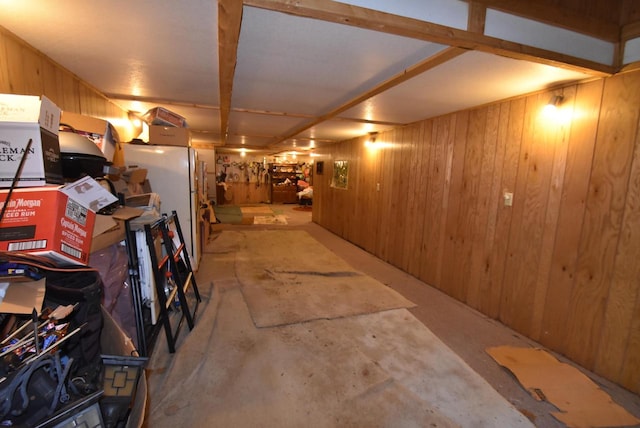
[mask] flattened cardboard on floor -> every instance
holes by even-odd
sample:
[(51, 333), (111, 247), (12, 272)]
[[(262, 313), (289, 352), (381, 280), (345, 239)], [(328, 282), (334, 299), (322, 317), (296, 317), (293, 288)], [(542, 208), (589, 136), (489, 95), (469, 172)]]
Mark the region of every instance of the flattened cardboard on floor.
[(521, 348), (506, 346), (487, 348), (487, 352), (499, 364), (511, 371), (519, 381), (536, 399), (548, 401), (561, 411), (551, 413), (554, 417), (570, 427), (604, 427), (627, 426), (640, 424), (640, 420), (629, 413), (622, 407), (612, 401), (610, 397), (585, 375), (570, 365), (559, 361), (553, 356), (544, 350), (532, 348)]
[(17, 282), (9, 281), (8, 280), (4, 297), (0, 300), (0, 313), (25, 314), (31, 314), (35, 307), (39, 312), (43, 302), (45, 293), (45, 278), (37, 281), (21, 281)]

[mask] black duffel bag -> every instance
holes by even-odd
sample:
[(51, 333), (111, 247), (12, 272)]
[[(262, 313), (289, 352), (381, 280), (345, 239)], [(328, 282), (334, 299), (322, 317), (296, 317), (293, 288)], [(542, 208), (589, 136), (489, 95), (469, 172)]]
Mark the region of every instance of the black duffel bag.
[[(45, 296), (41, 312), (46, 312), (48, 307), (52, 312), (59, 306), (74, 305), (74, 310), (62, 321), (69, 322), (68, 331), (80, 330), (63, 341), (56, 353), (55, 361), (60, 357), (69, 362), (61, 373), (59, 363), (56, 375), (50, 368), (52, 357), (44, 354), (34, 363), (27, 364), (15, 373), (10, 373), (6, 382), (0, 390), (0, 419), (12, 421), (19, 424), (29, 421), (33, 422), (32, 417), (48, 416), (69, 398), (69, 393), (83, 396), (94, 392), (98, 389), (100, 365), (100, 338), (103, 322), (101, 306), (102, 282), (99, 272), (95, 269), (84, 266), (60, 266), (50, 259), (29, 254), (13, 252), (0, 252), (0, 264), (16, 264), (27, 267), (31, 278), (45, 277)], [(21, 386), (14, 391), (9, 385)], [(62, 388), (63, 384), (69, 385), (70, 389)], [(60, 394), (60, 390), (67, 390), (67, 394)], [(23, 398), (29, 396), (28, 402)], [(71, 378), (75, 384), (70, 384)], [(38, 409), (38, 415), (33, 413)]]
[(20, 252), (0, 252), (0, 263), (15, 263), (28, 266), (32, 275), (39, 275), (46, 278), (46, 286), (43, 307), (38, 309), (44, 311), (46, 307), (52, 310), (59, 306), (75, 305), (74, 310), (68, 318), (70, 331), (82, 326), (81, 331), (68, 340), (63, 348), (79, 367), (94, 363), (100, 354), (100, 335), (103, 323), (101, 308), (101, 299), (103, 287), (99, 270), (85, 266), (69, 265), (62, 266), (48, 258)]

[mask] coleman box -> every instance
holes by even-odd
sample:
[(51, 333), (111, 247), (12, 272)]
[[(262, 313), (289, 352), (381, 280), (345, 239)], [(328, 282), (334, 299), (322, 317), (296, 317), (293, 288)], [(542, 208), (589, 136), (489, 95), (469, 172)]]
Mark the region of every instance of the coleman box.
[(183, 128), (160, 126), (149, 126), (149, 143), (153, 145), (165, 145), (189, 147), (191, 144), (191, 134), (189, 128)]
[[(20, 166), (22, 158), (26, 155), (22, 168), (16, 182), (17, 187), (41, 186), (47, 183), (58, 184), (63, 183), (62, 167), (58, 137), (58, 131), (61, 112), (59, 108), (45, 97), (4, 94), (0, 94), (0, 187), (11, 187)], [(28, 152), (29, 141), (31, 141)]]

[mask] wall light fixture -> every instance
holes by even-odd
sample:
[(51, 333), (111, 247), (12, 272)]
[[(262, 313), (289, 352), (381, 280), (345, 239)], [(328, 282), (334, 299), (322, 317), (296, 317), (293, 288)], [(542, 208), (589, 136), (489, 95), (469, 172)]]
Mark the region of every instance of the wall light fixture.
[(547, 105), (557, 107), (563, 102), (564, 98), (564, 96), (562, 95), (553, 95)]
[(543, 108), (543, 114), (547, 117), (555, 117), (557, 114), (559, 106), (563, 103), (564, 99), (564, 95), (552, 95), (549, 101)]

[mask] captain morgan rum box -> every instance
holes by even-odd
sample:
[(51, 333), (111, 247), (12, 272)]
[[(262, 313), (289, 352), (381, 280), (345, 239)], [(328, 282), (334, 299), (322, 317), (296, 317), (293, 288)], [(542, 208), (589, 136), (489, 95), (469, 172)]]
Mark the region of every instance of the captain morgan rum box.
[(0, 222), (0, 250), (28, 252), (49, 257), (61, 264), (88, 264), (97, 210), (118, 200), (89, 176), (62, 187), (54, 186), (46, 187), (14, 189), (8, 202), (6, 201), (9, 191), (0, 189), (0, 210), (6, 204), (4, 216)]

